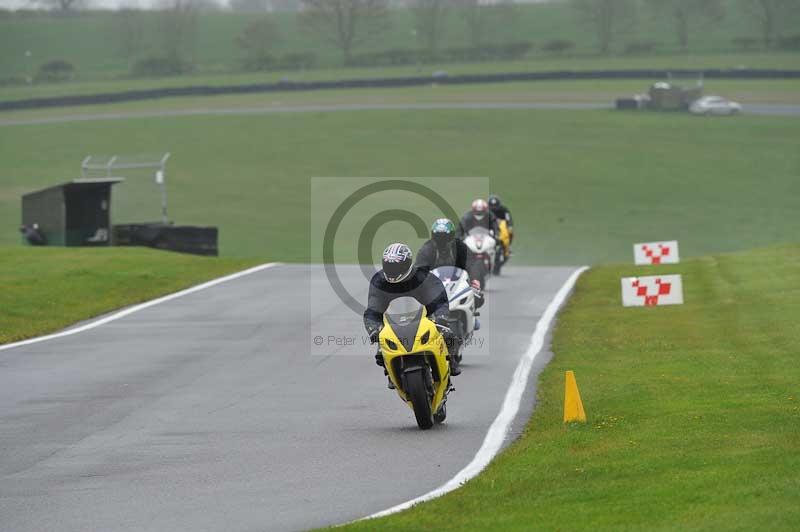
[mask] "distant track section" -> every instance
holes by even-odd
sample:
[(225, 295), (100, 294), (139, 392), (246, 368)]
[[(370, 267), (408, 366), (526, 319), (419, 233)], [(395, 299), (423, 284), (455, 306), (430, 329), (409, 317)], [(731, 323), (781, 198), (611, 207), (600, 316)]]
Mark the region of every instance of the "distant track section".
[(275, 83), (217, 86), (190, 86), (82, 95), (77, 95), (5, 101), (0, 101), (0, 110), (18, 110), (83, 105), (105, 104), (184, 96), (203, 96), (343, 89), (412, 87), (429, 85), (433, 83), (445, 85), (478, 84), (531, 81), (578, 80), (662, 79), (670, 75), (681, 77), (700, 76), (710, 79), (800, 79), (800, 70), (750, 69), (722, 69), (700, 70), (672, 69), (664, 70), (628, 69), (623, 70), (526, 72), (485, 74), (352, 79), (324, 81), (282, 81)]
[[(211, 108), (123, 112), (118, 113), (80, 114), (62, 116), (0, 120), (0, 127), (9, 126), (41, 125), (78, 122), (197, 116), (223, 116), (325, 112), (389, 111), (394, 110), (414, 111), (437, 110), (602, 110), (610, 110), (614, 108), (611, 103), (543, 102), (522, 102), (518, 103), (510, 102), (465, 102), (461, 103), (393, 104), (350, 104), (255, 107), (227, 108)], [(784, 104), (746, 104), (743, 113), (757, 115), (800, 116), (800, 105)]]

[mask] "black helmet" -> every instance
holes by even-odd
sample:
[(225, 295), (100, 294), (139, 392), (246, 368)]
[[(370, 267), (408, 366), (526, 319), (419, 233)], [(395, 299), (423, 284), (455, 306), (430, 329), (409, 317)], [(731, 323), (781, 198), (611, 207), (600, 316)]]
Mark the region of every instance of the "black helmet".
[(413, 262), (413, 257), (411, 249), (406, 245), (402, 243), (394, 243), (387, 247), (384, 251), (382, 260), (383, 274), (386, 280), (391, 283), (397, 283), (406, 279), (411, 273)]
[(490, 209), (494, 210), (500, 207), (501, 206), (501, 202), (500, 198), (496, 195), (490, 195), (488, 201), (488, 202)]
[(455, 226), (452, 221), (446, 218), (440, 218), (435, 221), (431, 229), (431, 238), (435, 244), (439, 249), (443, 249), (452, 244), (455, 239)]

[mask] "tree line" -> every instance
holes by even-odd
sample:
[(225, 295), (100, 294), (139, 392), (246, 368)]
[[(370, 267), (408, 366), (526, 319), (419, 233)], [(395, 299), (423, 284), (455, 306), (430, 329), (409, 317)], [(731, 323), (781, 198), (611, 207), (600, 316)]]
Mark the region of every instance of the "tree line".
[[(293, 11), (298, 27), (310, 38), (339, 50), (344, 65), (400, 64), (441, 60), (458, 60), (472, 56), (485, 60), (516, 58), (527, 53), (530, 43), (494, 43), (490, 40), (500, 30), (514, 24), (520, 6), (509, 0), (309, 0), (231, 0), (230, 8), (256, 14), (235, 40), (245, 56), (245, 67), (254, 70), (277, 68), (305, 68), (313, 65), (313, 54), (297, 52), (277, 57), (273, 54), (284, 37), (272, 10)], [(764, 48), (770, 49), (777, 46), (781, 19), (800, 9), (800, 0), (564, 0), (571, 6), (576, 22), (585, 31), (592, 31), (598, 54), (609, 54), (624, 36), (634, 33), (643, 16), (655, 16), (672, 26), (675, 41), (681, 49), (688, 50), (695, 35), (708, 30), (735, 9), (750, 20)], [(122, 8), (118, 13), (120, 46), (136, 75), (181, 74), (194, 65), (198, 11), (220, 7), (210, 0), (158, 0), (159, 15), (155, 43), (158, 53), (134, 62), (155, 40), (145, 38), (143, 11)], [(406, 10), (410, 15), (414, 48), (356, 55), (356, 51), (371, 43), (378, 43), (395, 22), (396, 10)], [(444, 49), (443, 44), (453, 26), (448, 22), (460, 18), (470, 47)], [(92, 0), (34, 0), (55, 10), (69, 11)], [(543, 50), (557, 53), (571, 49), (575, 44), (567, 39), (555, 39), (543, 45)], [(628, 44), (630, 51), (650, 52), (653, 43), (641, 42)]]
[(796, 12), (800, 7), (798, 0), (740, 0), (734, 3), (717, 0), (572, 0), (572, 5), (586, 23), (593, 28), (596, 38), (598, 53), (607, 54), (618, 37), (632, 31), (638, 20), (642, 9), (648, 8), (671, 21), (677, 42), (684, 51), (688, 49), (692, 33), (708, 30), (711, 25), (721, 21), (726, 15), (726, 7), (733, 6), (739, 9), (758, 27), (763, 46), (768, 49), (773, 48), (777, 42), (779, 20), (791, 12)]

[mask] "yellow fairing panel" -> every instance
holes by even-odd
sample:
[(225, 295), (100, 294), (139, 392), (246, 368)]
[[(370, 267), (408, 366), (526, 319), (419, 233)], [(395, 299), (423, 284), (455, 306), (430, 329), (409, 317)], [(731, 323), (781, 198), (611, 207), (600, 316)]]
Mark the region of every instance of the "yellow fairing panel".
[(507, 220), (498, 220), (499, 235), (499, 239), (503, 247), (504, 253), (508, 257), (510, 246), (510, 232), (508, 228)]
[(434, 322), (423, 315), (419, 325), (412, 349), (407, 351), (386, 318), (384, 318), (384, 326), (380, 334), (380, 346), (383, 354), (385, 367), (391, 380), (395, 385), (398, 394), (411, 408), (411, 404), (402, 387), (400, 375), (396, 374), (393, 363), (396, 358), (404, 356), (428, 354), (436, 366), (440, 380), (434, 382), (434, 396), (432, 402), (432, 411), (437, 412), (442, 403), (449, 388), (449, 377), (450, 373), (447, 347), (441, 334), (436, 327)]

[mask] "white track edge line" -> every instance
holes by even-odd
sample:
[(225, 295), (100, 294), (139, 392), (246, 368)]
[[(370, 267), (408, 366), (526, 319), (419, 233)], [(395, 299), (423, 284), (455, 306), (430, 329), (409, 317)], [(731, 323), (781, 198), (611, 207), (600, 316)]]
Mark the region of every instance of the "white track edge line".
[(175, 299), (245, 276), (262, 271), (280, 264), (281, 263), (267, 263), (209, 281), (180, 291), (129, 307), (125, 309), (81, 326), (56, 333), (24, 340), (9, 344), (0, 345), (0, 351), (6, 350), (77, 334), (117, 320), (144, 309)]
[(558, 311), (572, 290), (579, 276), (589, 268), (585, 266), (573, 272), (555, 295), (538, 321), (527, 350), (522, 356), (516, 368), (500, 411), (490, 427), (481, 446), (472, 461), (445, 484), (436, 489), (416, 498), (360, 519), (357, 521), (382, 517), (408, 509), (417, 504), (434, 499), (457, 489), (469, 480), (475, 477), (487, 466), (500, 450), (519, 408), (535, 358), (541, 351), (547, 334)]

